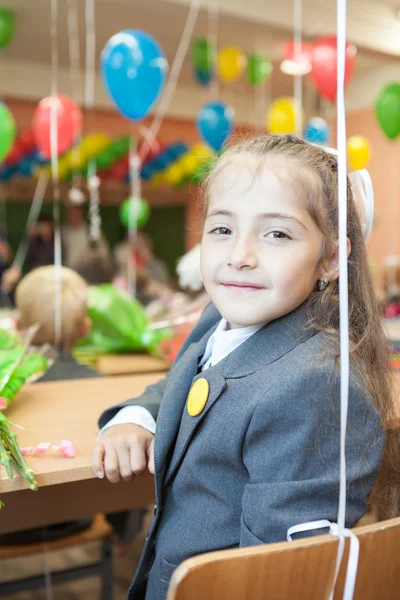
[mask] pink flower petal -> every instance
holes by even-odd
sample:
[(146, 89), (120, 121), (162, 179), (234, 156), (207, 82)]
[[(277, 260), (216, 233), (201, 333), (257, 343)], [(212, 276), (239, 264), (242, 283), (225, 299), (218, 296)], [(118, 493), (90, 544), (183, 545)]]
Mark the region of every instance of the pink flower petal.
[(7, 408), (7, 402), (6, 398), (2, 397), (0, 397), (0, 409), (4, 409)]
[(35, 455), (39, 455), (45, 453), (51, 446), (52, 445), (51, 442), (42, 442), (38, 444), (35, 450)]
[(62, 439), (60, 443), (60, 449), (63, 453), (66, 458), (71, 458), (75, 456), (77, 451), (72, 441), (66, 439)]
[(20, 451), (23, 456), (27, 455), (31, 453), (33, 449), (32, 447), (24, 447), (19, 449), (21, 450)]

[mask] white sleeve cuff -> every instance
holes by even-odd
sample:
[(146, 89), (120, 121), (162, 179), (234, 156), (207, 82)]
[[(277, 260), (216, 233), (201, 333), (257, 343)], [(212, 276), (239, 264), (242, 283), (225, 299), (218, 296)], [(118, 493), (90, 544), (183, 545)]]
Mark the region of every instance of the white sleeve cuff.
[(145, 407), (133, 405), (131, 406), (127, 406), (118, 411), (118, 412), (99, 432), (98, 438), (100, 438), (106, 429), (116, 425), (127, 424), (129, 423), (138, 425), (146, 429), (154, 435), (156, 428), (156, 423), (150, 412)]

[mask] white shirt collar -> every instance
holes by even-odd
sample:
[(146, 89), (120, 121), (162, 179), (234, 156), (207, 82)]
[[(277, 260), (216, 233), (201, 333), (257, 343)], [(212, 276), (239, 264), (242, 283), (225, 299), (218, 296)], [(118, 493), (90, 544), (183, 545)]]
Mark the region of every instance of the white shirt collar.
[(264, 324), (227, 330), (227, 323), (225, 319), (222, 319), (218, 325), (214, 333), (210, 336), (202, 359), (200, 365), (203, 371), (217, 364), (256, 332), (264, 326)]

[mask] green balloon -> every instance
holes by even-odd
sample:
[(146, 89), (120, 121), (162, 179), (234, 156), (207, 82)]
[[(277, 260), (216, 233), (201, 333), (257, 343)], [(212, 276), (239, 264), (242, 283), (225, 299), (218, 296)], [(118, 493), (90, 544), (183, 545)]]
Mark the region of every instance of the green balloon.
[(259, 54), (253, 54), (248, 57), (247, 68), (248, 79), (252, 85), (258, 85), (266, 81), (270, 76), (272, 72), (273, 68), (272, 64), (266, 57)]
[(130, 148), (130, 136), (124, 136), (119, 138), (112, 142), (110, 149), (115, 159), (119, 159), (125, 156), (129, 152)]
[(95, 158), (97, 171), (100, 171), (108, 169), (111, 166), (115, 159), (111, 148), (107, 146), (107, 148), (98, 154)]
[(4, 7), (0, 7), (0, 48), (4, 48), (7, 46), (14, 36), (15, 30), (15, 20), (14, 13), (10, 10)]
[(6, 106), (5, 104), (0, 102), (0, 165), (7, 156), (11, 149), (15, 140), (16, 130), (15, 122), (12, 114)]
[(205, 73), (212, 71), (215, 63), (215, 50), (210, 42), (207, 39), (203, 38), (194, 41), (192, 49), (192, 55), (194, 64), (196, 68)]
[(393, 141), (400, 133), (400, 83), (390, 83), (380, 93), (376, 101), (375, 109), (378, 122), (386, 136)]
[(136, 227), (139, 228), (143, 227), (147, 222), (150, 216), (150, 207), (146, 200), (141, 198), (136, 200), (137, 203), (136, 208), (131, 198), (127, 198), (123, 203), (120, 208), (119, 215), (120, 213), (120, 219), (123, 225), (127, 228), (129, 228), (130, 214), (130, 210), (134, 211), (133, 212), (133, 216), (136, 221)]

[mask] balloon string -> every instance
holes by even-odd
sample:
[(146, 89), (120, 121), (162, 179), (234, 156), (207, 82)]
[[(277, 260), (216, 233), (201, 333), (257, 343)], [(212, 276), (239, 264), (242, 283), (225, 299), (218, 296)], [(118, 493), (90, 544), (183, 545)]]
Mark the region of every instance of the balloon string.
[(61, 275), (62, 255), (61, 240), (60, 217), (60, 193), (58, 163), (58, 129), (57, 118), (58, 100), (57, 96), (58, 90), (58, 45), (58, 0), (51, 0), (51, 92), (52, 96), (51, 100), (50, 117), (50, 139), (51, 159), (53, 186), (53, 211), (54, 245), (55, 285), (55, 312), (54, 316), (55, 322), (55, 338), (56, 346), (60, 346), (61, 338)]
[(185, 58), (192, 38), (200, 7), (201, 0), (191, 0), (191, 2), (187, 18), (180, 42), (172, 65), (165, 91), (161, 99), (158, 110), (156, 112), (154, 119), (150, 128), (151, 140), (146, 139), (141, 147), (139, 155), (141, 163), (145, 160), (148, 153), (158, 134), (176, 89), (178, 80), (182, 67)]
[[(47, 188), (49, 176), (43, 171), (41, 171), (37, 182), (32, 202), (30, 208), (25, 228), (25, 231), (29, 231), (32, 226), (36, 224), (39, 215), (41, 210), (43, 199)], [(28, 246), (26, 235), (25, 234), (19, 245), (13, 262), (13, 266), (16, 266), (22, 269), (26, 257)]]
[(80, 58), (79, 33), (77, 0), (68, 0), (68, 20), (67, 18), (68, 26), (69, 48), (70, 72), (70, 76), (72, 97), (77, 103), (81, 104), (81, 81)]
[(218, 49), (218, 38), (219, 16), (219, 9), (218, 0), (208, 0), (208, 39), (211, 45), (212, 50), (211, 55), (212, 64), (208, 64), (208, 69), (213, 71), (213, 75), (212, 84), (209, 89), (210, 100), (218, 100), (219, 96), (219, 81), (217, 71), (217, 64), (216, 64)]
[[(94, 0), (86, 0), (85, 8), (86, 24), (86, 68), (85, 91), (85, 107), (88, 113), (94, 106), (95, 88), (95, 62), (96, 44), (95, 21), (95, 9)], [(89, 238), (91, 242), (95, 243), (100, 239), (101, 235), (100, 193), (99, 194), (100, 180), (96, 174), (97, 167), (95, 159), (93, 158), (89, 161), (88, 170), (89, 211)]]
[[(294, 75), (294, 87), (295, 109), (295, 129), (297, 137), (302, 137), (303, 133), (303, 88), (302, 76), (300, 71)], [(297, 68), (300, 68), (302, 57), (302, 0), (295, 0), (294, 5), (294, 49), (295, 61)]]
[(131, 132), (129, 163), (130, 174), (131, 194), (129, 199), (128, 240), (127, 284), (129, 296), (135, 299), (137, 291), (136, 262), (137, 230), (138, 216), (141, 193), (141, 181), (140, 177), (141, 163), (140, 157), (137, 151), (137, 140)]
[[(340, 475), (337, 529), (337, 534), (343, 541), (345, 533), (346, 499), (346, 438), (348, 411), (349, 381), (349, 324), (348, 301), (348, 265), (347, 242), (347, 154), (345, 100), (344, 91), (346, 44), (346, 0), (337, 0), (337, 137), (338, 159), (338, 224), (339, 246), (339, 306), (340, 328)], [(358, 559), (358, 553), (348, 565), (344, 596), (348, 600), (353, 597), (354, 585), (357, 571)], [(333, 590), (335, 586), (343, 556), (344, 544), (340, 543), (338, 549)], [(333, 600), (334, 591), (332, 591), (331, 600)]]

